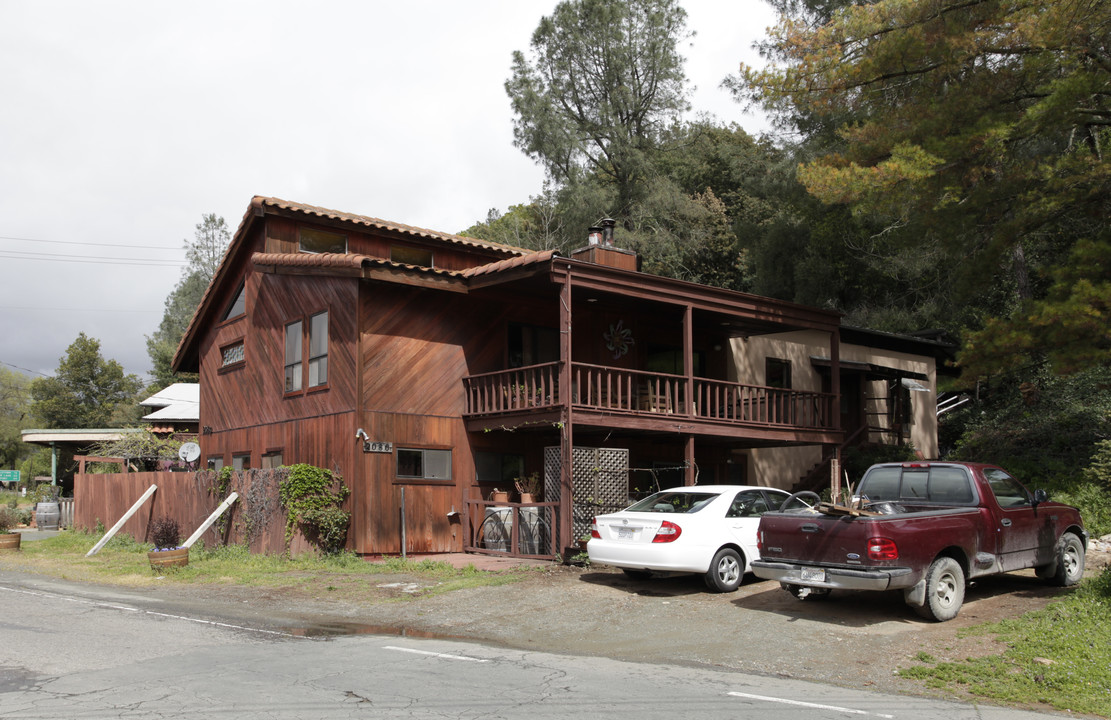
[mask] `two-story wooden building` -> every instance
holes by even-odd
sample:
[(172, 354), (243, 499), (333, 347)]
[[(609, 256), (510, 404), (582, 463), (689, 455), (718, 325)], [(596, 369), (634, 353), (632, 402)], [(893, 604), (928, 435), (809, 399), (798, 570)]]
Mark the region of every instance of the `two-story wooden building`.
[[(735, 482), (790, 487), (840, 448), (848, 427), (877, 427), (878, 413), (867, 410), (867, 393), (890, 387), (885, 424), (898, 441), (912, 441), (925, 456), (937, 454), (934, 417), (935, 359), (929, 344), (908, 339), (887, 352), (879, 334), (856, 333), (848, 363), (838, 313), (637, 272), (637, 257), (613, 246), (610, 227), (568, 258), (271, 198), (255, 197), (177, 351), (174, 370), (200, 372), (201, 455), (210, 467), (257, 468), (304, 462), (339, 471), (350, 488), (353, 522), (347, 546), (358, 553), (451, 552), (481, 544), (474, 534), (487, 509), (475, 502), (533, 472), (543, 479), (543, 505), (530, 511), (544, 524), (543, 542), (527, 552), (543, 555), (571, 544), (595, 511), (624, 505), (631, 494), (682, 483)], [(847, 382), (854, 397), (841, 398)]]

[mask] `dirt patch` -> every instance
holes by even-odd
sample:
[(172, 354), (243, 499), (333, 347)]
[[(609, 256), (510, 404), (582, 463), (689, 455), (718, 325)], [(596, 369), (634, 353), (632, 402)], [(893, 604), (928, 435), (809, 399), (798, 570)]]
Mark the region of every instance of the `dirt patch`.
[[(920, 652), (940, 661), (1001, 653), (1005, 648), (989, 636), (958, 637), (962, 629), (1039, 609), (1070, 590), (1050, 587), (1029, 572), (986, 578), (971, 585), (959, 617), (943, 624), (923, 620), (904, 604), (901, 593), (836, 592), (826, 599), (799, 601), (770, 582), (748, 580), (735, 594), (707, 593), (700, 578), (681, 576), (637, 581), (612, 568), (552, 566), (527, 572), (516, 583), (435, 593), (435, 581), (403, 574), (378, 576), (351, 588), (339, 580), (318, 579), (310, 588), (279, 590), (232, 587), (176, 587), (165, 595), (202, 613), (249, 620), (253, 624), (314, 636), (365, 632), (472, 639), (513, 647), (639, 661), (708, 666), (893, 692), (930, 693), (921, 683), (897, 677), (897, 669), (917, 665)], [(1108, 553), (1089, 553), (1088, 573), (1092, 575), (1108, 564)]]

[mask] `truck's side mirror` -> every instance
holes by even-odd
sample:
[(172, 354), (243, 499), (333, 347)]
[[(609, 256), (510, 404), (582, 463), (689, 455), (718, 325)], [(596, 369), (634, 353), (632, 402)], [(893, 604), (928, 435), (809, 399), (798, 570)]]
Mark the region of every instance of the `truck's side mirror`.
[(1045, 502), (1049, 500), (1048, 495), (1046, 491), (1042, 489), (1038, 489), (1034, 491), (1033, 500), (1034, 506)]

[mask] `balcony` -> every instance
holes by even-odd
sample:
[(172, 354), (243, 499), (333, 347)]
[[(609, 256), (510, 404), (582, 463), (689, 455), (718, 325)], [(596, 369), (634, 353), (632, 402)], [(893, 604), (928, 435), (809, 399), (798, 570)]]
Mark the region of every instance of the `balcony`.
[(555, 362), (464, 377), (466, 400), (464, 415), (469, 419), (488, 419), (517, 413), (544, 415), (559, 411), (566, 399), (577, 417), (587, 419), (591, 416), (606, 415), (611, 422), (622, 417), (639, 420), (633, 427), (650, 429), (653, 419), (662, 425), (683, 419), (714, 425), (770, 429), (811, 430), (826, 432), (838, 430), (832, 394), (751, 385), (696, 377), (691, 384), (682, 376), (576, 363), (572, 363), (570, 388), (566, 392), (560, 385), (561, 362)]

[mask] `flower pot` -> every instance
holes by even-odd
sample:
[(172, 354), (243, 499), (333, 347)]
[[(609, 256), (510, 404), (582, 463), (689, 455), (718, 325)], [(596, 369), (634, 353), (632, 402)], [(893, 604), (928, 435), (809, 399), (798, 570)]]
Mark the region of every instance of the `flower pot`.
[(530, 504), (534, 502), (534, 495), (531, 493), (521, 493), (521, 503)]
[(506, 491), (495, 490), (490, 494), (490, 499), (494, 502), (500, 503), (504, 503), (508, 502), (508, 492)]
[(9, 550), (16, 551), (20, 550), (21, 537), (21, 533), (2, 533), (0, 536), (0, 551)]
[(186, 566), (189, 559), (189, 548), (184, 547), (173, 549), (147, 552), (148, 557), (152, 570), (156, 571), (168, 568)]

